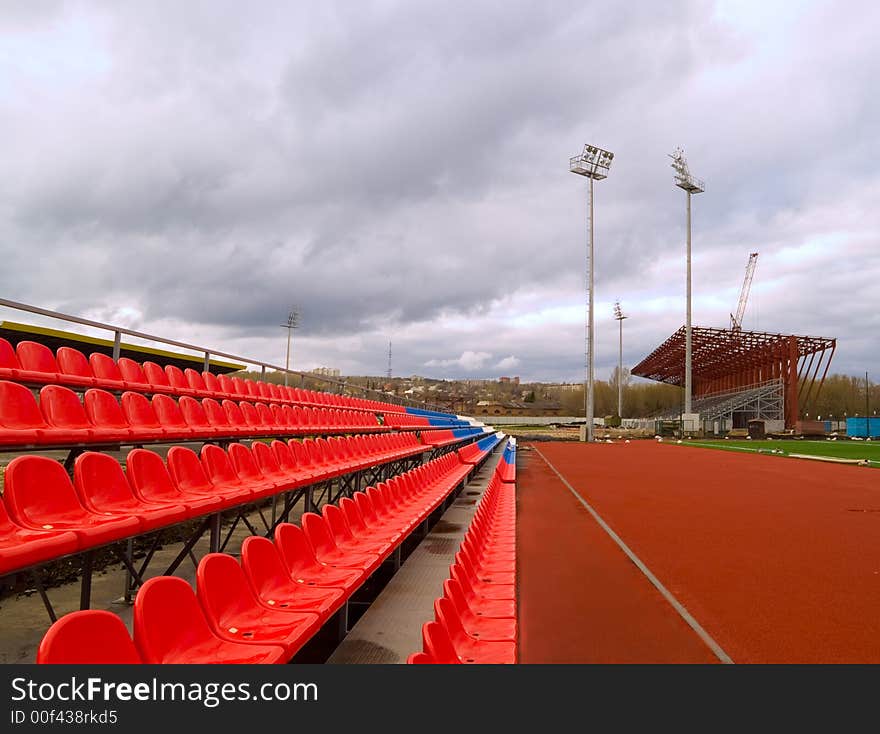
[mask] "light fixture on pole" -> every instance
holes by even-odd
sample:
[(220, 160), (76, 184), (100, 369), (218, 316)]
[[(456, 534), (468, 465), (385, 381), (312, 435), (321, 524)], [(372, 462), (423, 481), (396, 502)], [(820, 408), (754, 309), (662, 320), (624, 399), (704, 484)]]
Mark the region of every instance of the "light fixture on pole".
[(589, 178), (589, 205), (588, 209), (589, 231), (587, 266), (587, 292), (586, 359), (585, 400), (586, 441), (593, 442), (594, 378), (594, 247), (593, 182), (607, 177), (614, 154), (606, 150), (587, 144), (582, 153), (570, 159), (570, 172)]
[(292, 330), (298, 327), (299, 323), (299, 312), (292, 308), (285, 323), (280, 327), (288, 329), (287, 343), (286, 366), (284, 377), (284, 385), (287, 386), (290, 367), (290, 351)]
[(628, 317), (622, 313), (619, 301), (614, 304), (614, 318), (619, 322), (619, 361), (617, 378), (618, 386), (618, 417), (622, 417), (623, 413), (622, 410), (623, 402), (622, 398), (623, 394), (622, 355), (622, 321)]
[(683, 189), (687, 195), (687, 233), (686, 256), (686, 335), (685, 358), (684, 413), (690, 416), (692, 409), (692, 288), (691, 265), (691, 194), (701, 193), (705, 190), (703, 181), (691, 175), (683, 150), (679, 147), (671, 154), (675, 185)]

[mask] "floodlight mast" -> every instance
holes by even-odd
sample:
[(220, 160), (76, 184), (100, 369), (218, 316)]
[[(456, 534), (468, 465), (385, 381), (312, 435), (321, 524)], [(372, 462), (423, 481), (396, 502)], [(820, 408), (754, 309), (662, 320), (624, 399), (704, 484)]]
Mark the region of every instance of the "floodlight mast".
[(594, 228), (593, 203), (593, 182), (607, 177), (614, 154), (606, 150), (587, 144), (581, 154), (570, 158), (570, 172), (589, 178), (589, 204), (588, 209), (589, 229), (587, 267), (587, 299), (586, 354), (585, 404), (586, 438), (588, 442), (593, 442), (594, 402)]
[(622, 418), (623, 413), (622, 409), (623, 403), (623, 387), (622, 364), (622, 321), (629, 317), (625, 315), (624, 316), (619, 301), (614, 304), (614, 318), (619, 322), (619, 361), (617, 378), (618, 384), (618, 411), (617, 415)]
[(297, 310), (291, 308), (286, 323), (282, 324), (280, 327), (288, 329), (286, 363), (286, 370), (284, 376), (284, 385), (288, 387), (288, 380), (290, 365), (290, 351), (292, 330), (296, 328), (299, 324), (299, 314)]
[(672, 160), (671, 164), (675, 172), (674, 180), (676, 185), (687, 193), (687, 205), (686, 288), (686, 341), (684, 393), (684, 413), (690, 415), (692, 411), (692, 284), (691, 261), (691, 194), (701, 193), (705, 190), (703, 181), (694, 177), (690, 173), (683, 149), (678, 146), (670, 156)]

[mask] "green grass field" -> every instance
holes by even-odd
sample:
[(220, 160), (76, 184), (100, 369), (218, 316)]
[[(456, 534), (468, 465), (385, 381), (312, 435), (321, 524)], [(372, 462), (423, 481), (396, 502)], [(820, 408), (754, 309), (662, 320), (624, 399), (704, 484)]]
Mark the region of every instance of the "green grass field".
[(736, 451), (744, 451), (765, 453), (782, 451), (783, 455), (802, 454), (849, 459), (868, 460), (875, 466), (880, 467), (880, 441), (865, 442), (867, 441), (787, 440), (704, 440), (683, 441), (683, 444), (697, 447)]

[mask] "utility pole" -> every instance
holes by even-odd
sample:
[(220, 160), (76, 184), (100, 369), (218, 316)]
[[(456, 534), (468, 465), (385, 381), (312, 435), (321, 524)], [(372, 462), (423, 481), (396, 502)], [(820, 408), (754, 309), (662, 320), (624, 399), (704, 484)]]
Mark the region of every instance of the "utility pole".
[(288, 330), (287, 341), (287, 349), (285, 369), (284, 380), (284, 385), (288, 387), (288, 379), (290, 367), (290, 354), (292, 330), (298, 327), (299, 323), (299, 314), (297, 310), (293, 308), (291, 308), (286, 322), (280, 326)]

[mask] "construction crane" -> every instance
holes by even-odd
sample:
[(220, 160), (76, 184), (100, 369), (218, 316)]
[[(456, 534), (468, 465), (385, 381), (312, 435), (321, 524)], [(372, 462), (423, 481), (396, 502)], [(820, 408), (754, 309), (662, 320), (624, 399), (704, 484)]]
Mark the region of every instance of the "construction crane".
[(731, 329), (734, 331), (740, 331), (742, 327), (742, 321), (743, 319), (758, 256), (758, 252), (753, 252), (750, 255), (746, 268), (745, 276), (742, 287), (737, 308), (736, 314), (730, 314), (731, 322)]

